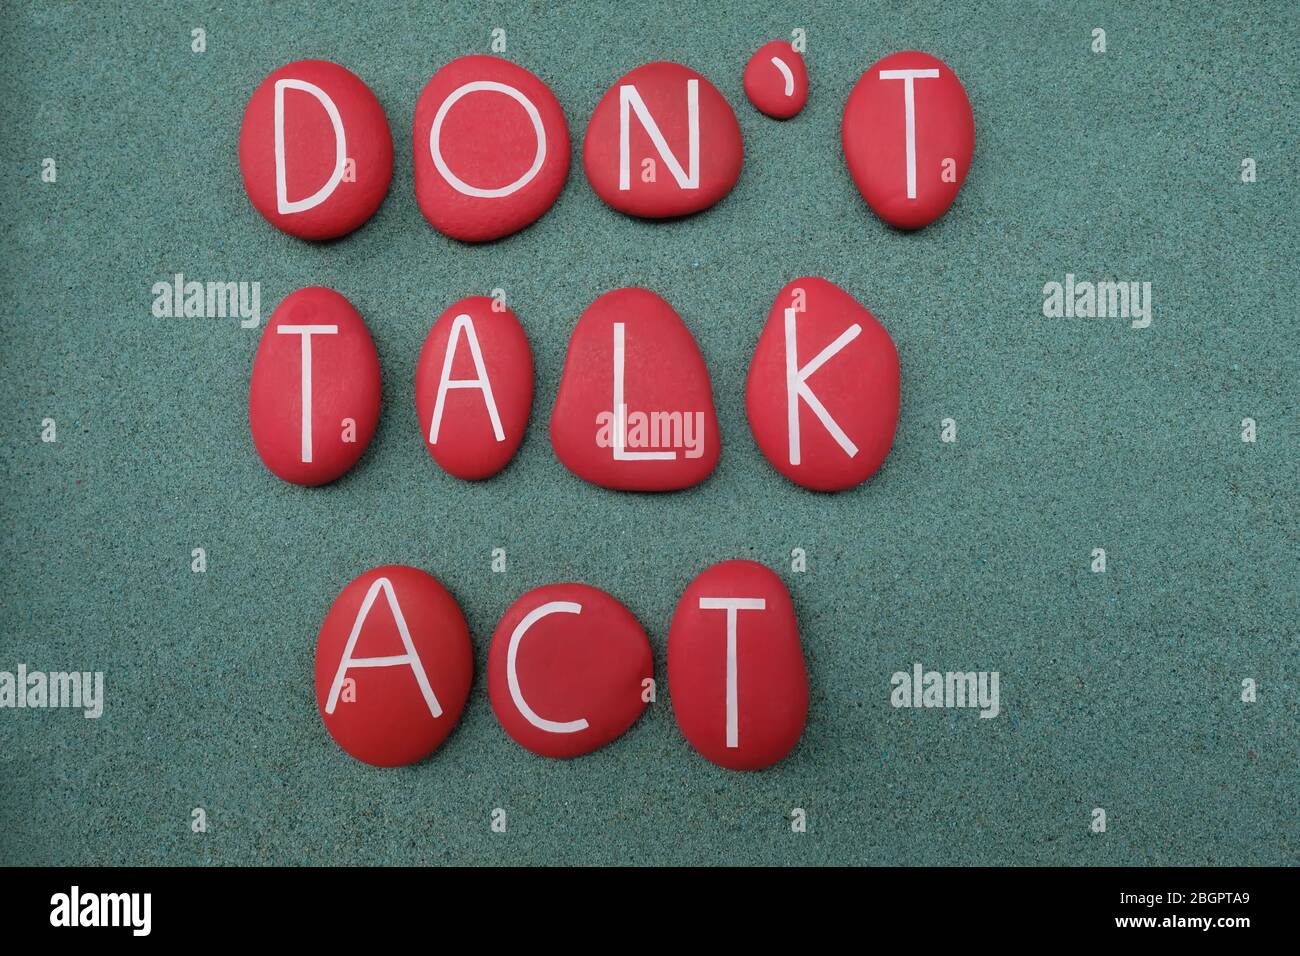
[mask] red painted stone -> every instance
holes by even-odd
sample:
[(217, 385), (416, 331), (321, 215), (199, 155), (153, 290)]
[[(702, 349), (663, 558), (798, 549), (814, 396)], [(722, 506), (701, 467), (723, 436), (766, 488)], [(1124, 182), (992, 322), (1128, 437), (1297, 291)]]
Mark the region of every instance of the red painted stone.
[[(891, 336), (870, 312), (840, 288), (822, 278), (804, 277), (791, 282), (778, 294), (756, 348), (747, 379), (746, 407), (752, 432), (762, 452), (778, 471), (795, 483), (820, 492), (848, 489), (868, 479), (879, 467), (891, 448), (901, 400), (899, 359)], [(796, 408), (795, 429), (791, 430), (791, 407)], [(794, 361), (787, 365), (787, 351), (793, 349)]]
[[(239, 161), (246, 191), (254, 207), (278, 229), (302, 239), (321, 240), (343, 236), (367, 222), (383, 201), (391, 180), (393, 151), (391, 135), (383, 108), (365, 83), (344, 67), (321, 59), (292, 62), (272, 72), (255, 90), (245, 110), (239, 141)], [(277, 161), (277, 125), (282, 129), (281, 159)]]
[(311, 486), (329, 483), (348, 471), (363, 454), (374, 432), (380, 411), (381, 389), (379, 359), (364, 320), (344, 296), (326, 287), (307, 287), (291, 293), (277, 307), (263, 333), (254, 361), (249, 388), (249, 421), (256, 450), (267, 468), (284, 481)]
[(418, 418), (429, 454), (449, 473), (462, 479), (477, 480), (496, 474), (511, 460), (524, 435), (532, 402), (533, 384), (533, 359), (524, 331), (513, 312), (488, 297), (476, 296), (460, 300), (445, 311), (432, 326), (419, 357), (415, 386)]
[(429, 223), (447, 236), (466, 242), (480, 242), (500, 238), (521, 230), (542, 216), (554, 204), (567, 178), (570, 158), (569, 131), (561, 106), (548, 86), (526, 69), (494, 56), (474, 55), (457, 58), (437, 71), (418, 98), (413, 129), (414, 178), (418, 204)]
[[(611, 87), (596, 106), (587, 127), (584, 144), (584, 167), (593, 191), (610, 206), (629, 215), (652, 218), (684, 216), (708, 208), (723, 198), (737, 182), (743, 161), (743, 142), (735, 114), (721, 93), (699, 73), (675, 62), (651, 62), (629, 72)], [(627, 98), (628, 149), (625, 156), (621, 148), (622, 99)], [(690, 123), (692, 97), (697, 105), (697, 123)], [(698, 149), (690, 150), (693, 138)]]
[[(921, 228), (943, 215), (954, 201), (969, 169), (974, 146), (974, 117), (962, 83), (944, 62), (928, 54), (911, 51), (889, 55), (865, 71), (848, 97), (843, 118), (842, 139), (847, 164), (856, 185), (871, 208), (885, 221), (901, 229)], [(913, 163), (908, 162), (907, 89), (912, 89)], [(930, 75), (904, 78), (909, 71), (922, 71)]]
[(803, 58), (788, 41), (776, 40), (768, 43), (758, 49), (748, 62), (743, 75), (743, 85), (747, 96), (755, 107), (766, 115), (779, 119), (788, 119), (797, 114), (806, 103), (809, 89), (808, 75)]
[(753, 561), (731, 560), (709, 567), (690, 583), (675, 611), (668, 640), (669, 691), (675, 717), (685, 737), (696, 750), (715, 764), (735, 770), (759, 770), (781, 761), (801, 738), (808, 710), (808, 684), (797, 622), (790, 596), (778, 575)]
[(653, 675), (652, 652), (645, 632), (631, 612), (607, 593), (585, 584), (566, 583), (540, 587), (526, 593), (507, 610), (494, 632), (489, 655), (488, 681), (491, 704), (503, 728), (521, 746), (544, 757), (569, 758), (588, 753), (618, 738), (634, 723), (646, 706), (646, 683)]
[(318, 636), (315, 667), (315, 688), (318, 707), (327, 730), (339, 746), (354, 758), (376, 766), (402, 766), (421, 760), (439, 747), (457, 724), (468, 697), (473, 675), (472, 649), (467, 625), (454, 598), (433, 576), (412, 567), (393, 565), (368, 570), (348, 584), (331, 605)]
[[(633, 491), (669, 491), (696, 485), (714, 471), (720, 452), (720, 439), (707, 368), (693, 336), (667, 301), (644, 288), (622, 288), (602, 295), (582, 314), (572, 334), (550, 426), (552, 449), (563, 464), (582, 479), (609, 488)], [(616, 416), (620, 402), (626, 413), (620, 429)]]

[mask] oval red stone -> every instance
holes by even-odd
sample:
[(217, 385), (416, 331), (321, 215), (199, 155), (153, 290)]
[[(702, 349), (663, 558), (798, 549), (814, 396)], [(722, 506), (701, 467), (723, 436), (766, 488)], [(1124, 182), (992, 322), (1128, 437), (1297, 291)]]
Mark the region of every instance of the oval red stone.
[(846, 160), (855, 183), (870, 207), (886, 222), (903, 229), (919, 229), (943, 215), (953, 203), (969, 169), (974, 146), (974, 118), (965, 90), (953, 71), (937, 57), (909, 50), (884, 57), (864, 73), (848, 96), (843, 118), (842, 139)]
[(445, 311), (432, 326), (419, 357), (415, 384), (417, 412), (427, 449), (440, 466), (456, 477), (472, 480), (487, 478), (501, 470), (511, 460), (522, 439), (527, 425), (533, 393), (533, 366), (531, 352), (523, 329), (511, 310), (488, 297), (476, 296), (460, 300)]
[(752, 432), (760, 449), (777, 470), (797, 484), (818, 491), (837, 491), (852, 487), (868, 479), (880, 466), (892, 446), (900, 404), (900, 365), (892, 337), (870, 312), (840, 288), (822, 278), (804, 277), (790, 282), (777, 297), (758, 342), (747, 379), (746, 408)]
[(473, 667), (470, 636), (461, 611), (450, 593), (431, 575), (409, 566), (391, 565), (368, 570), (348, 584), (330, 607), (318, 636), (315, 667), (315, 688), (318, 707), (328, 732), (343, 750), (358, 760), (377, 766), (402, 766), (423, 759), (439, 747), (457, 724), (469, 694)]
[(748, 62), (743, 75), (743, 85), (747, 96), (755, 107), (766, 115), (779, 119), (788, 119), (797, 114), (806, 103), (809, 89), (808, 75), (803, 58), (788, 41), (775, 40), (759, 48)]
[(239, 160), (247, 195), (257, 211), (280, 230), (303, 239), (320, 240), (343, 236), (365, 223), (382, 203), (391, 181), (393, 149), (389, 127), (382, 106), (364, 82), (344, 67), (322, 59), (292, 62), (272, 72), (255, 90), (246, 107), (239, 139)]
[(674, 714), (685, 737), (698, 752), (717, 765), (738, 770), (758, 770), (782, 760), (801, 738), (808, 710), (808, 684), (797, 622), (790, 596), (777, 574), (752, 561), (732, 560), (709, 567), (689, 584), (674, 614), (668, 641), (669, 690)]
[(413, 131), (414, 176), (417, 201), (426, 219), (441, 232), (460, 241), (481, 242), (507, 236), (535, 222), (555, 203), (567, 177), (570, 158), (569, 131), (561, 106), (548, 86), (526, 69), (494, 56), (475, 55), (458, 58), (441, 68), (426, 85), (417, 102)]
[[(722, 94), (701, 74), (674, 62), (652, 62), (630, 71), (611, 87), (596, 106), (587, 127), (584, 144), (584, 167), (590, 184), (600, 198), (615, 209), (634, 216), (656, 218), (682, 216), (708, 208), (723, 198), (737, 182), (743, 161), (743, 144), (736, 116)], [(627, 125), (627, 150), (623, 149), (623, 125)]]
[(523, 747), (544, 757), (569, 758), (590, 752), (621, 736), (645, 710), (648, 687), (653, 675), (653, 659), (647, 636), (631, 612), (607, 593), (588, 585), (568, 583), (540, 587), (526, 593), (505, 612), (493, 635), (488, 664), (489, 694), (494, 711), (506, 732)]
[(720, 438), (707, 368), (693, 336), (669, 303), (648, 289), (622, 288), (602, 295), (582, 314), (572, 334), (550, 426), (552, 448), (562, 463), (578, 476), (603, 487), (634, 491), (666, 491), (689, 487), (705, 479), (715, 468), (720, 452)]
[(262, 335), (253, 364), (249, 392), (249, 422), (256, 450), (267, 468), (285, 481), (311, 486), (332, 482), (350, 469), (366, 450), (377, 424), (381, 397), (380, 369), (376, 351), (364, 321), (346, 297), (326, 287), (309, 287), (293, 292), (278, 305)]

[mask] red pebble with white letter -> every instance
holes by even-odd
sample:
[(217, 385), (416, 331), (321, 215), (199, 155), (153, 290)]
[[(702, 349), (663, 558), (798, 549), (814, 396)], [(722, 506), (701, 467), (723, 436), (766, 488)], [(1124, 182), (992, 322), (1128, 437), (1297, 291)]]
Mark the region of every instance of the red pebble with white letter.
[(505, 731), (523, 747), (544, 757), (569, 758), (588, 753), (620, 737), (642, 713), (653, 691), (653, 659), (647, 636), (631, 612), (609, 594), (585, 584), (566, 583), (540, 587), (526, 593), (505, 612), (493, 635), (488, 664), (488, 684), (492, 707)]
[(391, 180), (393, 150), (390, 130), (382, 106), (364, 82), (344, 67), (322, 59), (292, 62), (272, 72), (255, 90), (246, 108), (239, 138), (239, 161), (247, 195), (257, 211), (280, 230), (303, 239), (322, 240), (343, 236), (367, 222), (383, 201)]
[(417, 200), (423, 214), (434, 227), (451, 238), (469, 242), (482, 242), (507, 236), (535, 222), (555, 203), (567, 177), (570, 159), (569, 131), (561, 106), (548, 86), (526, 69), (494, 56), (476, 55), (458, 58), (439, 69), (423, 90), (417, 103), (413, 132), (414, 177)]
[(807, 102), (809, 87), (807, 71), (803, 58), (788, 41), (779, 40), (769, 42), (757, 50), (748, 63), (743, 73), (743, 85), (747, 96), (755, 107), (765, 114), (777, 119), (788, 119), (797, 114)]
[(887, 330), (861, 305), (846, 292), (823, 278), (805, 277), (790, 282), (777, 296), (751, 362), (746, 389), (746, 408), (752, 432), (761, 450), (776, 469), (795, 483), (817, 491), (838, 491), (853, 487), (873, 475), (890, 451), (897, 424), (900, 399), (900, 368), (896, 348)]
[(910, 51), (889, 55), (864, 72), (847, 99), (842, 124), (842, 142), (850, 173), (867, 203), (883, 220), (901, 229), (918, 229), (941, 217), (953, 203), (968, 172), (974, 148), (974, 117), (962, 83), (944, 62), (926, 53)]
[(697, 751), (715, 764), (735, 770), (758, 770), (779, 762), (796, 746), (802, 734), (808, 710), (808, 682), (794, 607), (782, 580), (769, 569), (749, 560), (731, 560), (709, 567), (689, 584), (675, 611), (668, 640), (669, 691), (675, 716), (683, 734)]
[(584, 167), (590, 184), (599, 197), (614, 209), (637, 217), (660, 218), (683, 216), (706, 209), (721, 200), (736, 184), (743, 161), (743, 140), (734, 112), (721, 93), (701, 74), (675, 62), (651, 62), (629, 72), (610, 88), (594, 109), (584, 139)]
[(329, 483), (348, 471), (363, 454), (374, 432), (380, 411), (381, 389), (379, 360), (367, 327), (358, 312), (344, 296), (326, 287), (309, 287), (293, 292), (278, 305), (263, 333), (255, 357), (249, 386), (249, 421), (255, 448), (267, 468), (284, 481), (310, 486)]
[(343, 750), (360, 761), (386, 767), (407, 765), (425, 758), (440, 746), (458, 722), (471, 688), (473, 666), (471, 642), (465, 620), (454, 598), (434, 577), (414, 567), (391, 565), (368, 570), (348, 584), (331, 605), (318, 635), (315, 669), (315, 689), (318, 707), (328, 732)]
[(415, 384), (417, 412), (427, 449), (440, 466), (456, 477), (472, 480), (487, 478), (503, 469), (516, 452), (526, 429), (533, 394), (533, 362), (527, 338), (515, 315), (502, 303), (486, 296), (464, 298), (447, 309), (432, 326), (420, 354)]
[(669, 491), (696, 485), (712, 472), (720, 455), (720, 438), (707, 368), (692, 334), (667, 301), (643, 288), (622, 288), (602, 295), (582, 314), (572, 334), (550, 426), (552, 448), (562, 463), (578, 476), (603, 487), (634, 491)]

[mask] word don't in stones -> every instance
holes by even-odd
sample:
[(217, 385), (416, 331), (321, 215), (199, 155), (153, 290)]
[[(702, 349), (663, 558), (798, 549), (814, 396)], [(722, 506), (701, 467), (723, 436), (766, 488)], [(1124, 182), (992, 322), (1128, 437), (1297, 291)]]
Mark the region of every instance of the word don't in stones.
[[(412, 128), (414, 190), (421, 213), (437, 231), (462, 242), (490, 242), (523, 229), (544, 215), (558, 199), (569, 173), (570, 135), (561, 104), (548, 86), (532, 72), (497, 56), (461, 56), (436, 71), (419, 96)], [(239, 160), (247, 198), (268, 223), (308, 241), (332, 239), (357, 229), (374, 214), (389, 190), (393, 167), (393, 139), (384, 109), (367, 85), (350, 70), (326, 60), (303, 60), (282, 65), (267, 76), (248, 100), (239, 136)], [(611, 85), (592, 111), (583, 140), (583, 168), (590, 187), (609, 207), (631, 216), (659, 220), (691, 215), (717, 204), (734, 188), (743, 167), (744, 145), (736, 114), (722, 93), (703, 75), (683, 64), (661, 61), (637, 66)], [(926, 53), (907, 51), (886, 56), (864, 72), (847, 99), (842, 118), (842, 148), (852, 179), (871, 209), (896, 228), (917, 229), (942, 216), (954, 201), (969, 170), (974, 144), (974, 117), (963, 86), (947, 64)], [(743, 89), (756, 109), (779, 120), (799, 114), (809, 95), (808, 70), (801, 53), (789, 42), (774, 41), (759, 48), (743, 70)]]

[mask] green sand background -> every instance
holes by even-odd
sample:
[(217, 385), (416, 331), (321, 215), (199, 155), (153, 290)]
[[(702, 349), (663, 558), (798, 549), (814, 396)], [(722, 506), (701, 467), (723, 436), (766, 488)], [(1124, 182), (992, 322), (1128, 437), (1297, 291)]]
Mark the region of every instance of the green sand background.
[[(3, 563), (0, 569), (0, 669), (105, 670), (108, 708), (98, 721), (71, 711), (0, 711), (0, 863), (438, 863), (1295, 864), (1300, 857), (1297, 685), (1297, 70), (1300, 30), (1295, 4), (1003, 4), (967, 14), (948, 4), (719, 4), (711, 10), (645, 0), (622, 8), (413, 4), (359, 13), (349, 4), (4, 6), (0, 35), (3, 125)], [(666, 693), (620, 741), (573, 763), (538, 759), (508, 740), (490, 711), (483, 675), (489, 636), (504, 608), (534, 585), (575, 578), (612, 591), (648, 628), (662, 680), (669, 616), (688, 581), (709, 563), (751, 557), (783, 573), (801, 616), (812, 705), (801, 746), (776, 769), (746, 776), (709, 765), (679, 735)], [(546, 430), (570, 329), (597, 294), (632, 283), (664, 293), (692, 328), (711, 370), (725, 450), (715, 476), (688, 492), (646, 497), (603, 491), (573, 477), (552, 456)], [(891, 331), (903, 360), (903, 401), (895, 450), (871, 483), (835, 497), (805, 492), (782, 479), (757, 452), (743, 414), (747, 361), (777, 290), (802, 274), (824, 275), (856, 295)], [(245, 391), (259, 334), (222, 319), (154, 319), (150, 286), (177, 271), (192, 279), (261, 281), (263, 317), (294, 288), (323, 283), (346, 293), (367, 319), (382, 361), (385, 403), (377, 435), (360, 465), (332, 487), (301, 490), (271, 477), (248, 438)], [(315, 635), (330, 600), (361, 570), (397, 561), (430, 570), (459, 598), (475, 637), (476, 681), (462, 724), (434, 757), (409, 769), (378, 771), (346, 758), (322, 730), (311, 685)], [(418, 92), (443, 62), (487, 49), (491, 27), (507, 28), (510, 57), (550, 83), (568, 115), (576, 158), (560, 202), (528, 231), (480, 248), (445, 240), (421, 219), (412, 191), (410, 128)], [(373, 221), (346, 240), (317, 246), (277, 233), (248, 206), (236, 166), (236, 134), (249, 93), (274, 66), (313, 55), (338, 60), (365, 78), (386, 108), (397, 145), (392, 191)], [(664, 57), (700, 68), (737, 109), (747, 148), (740, 184), (716, 209), (675, 223), (636, 222), (605, 207), (589, 189), (579, 163), (582, 132), (598, 97), (628, 68)], [(839, 145), (840, 110), (859, 74), (882, 55), (914, 47), (939, 55), (958, 72), (973, 102), (979, 139), (972, 174), (950, 214), (919, 234), (898, 234), (873, 217), (850, 182)], [(412, 394), (415, 361), (431, 320), (456, 298), (504, 286), (535, 348), (537, 388), (532, 424), (515, 462), (491, 482), (464, 484), (437, 469), (421, 443)], [(741, 69), (756, 46), (805, 26), (814, 88), (806, 110), (787, 124), (760, 117), (742, 96)], [(1003, 716), (889, 707), (889, 676), (916, 661), (941, 670), (1000, 670)], [(1119, 319), (1044, 319), (1041, 287), (1066, 275), (1152, 281), (1155, 321), (1142, 331)], [(489, 573), (491, 548), (508, 548), (509, 573)], [(190, 548), (207, 548), (208, 573), (190, 573)], [(1238, 700), (1242, 677), (1259, 681), (1258, 704)], [(1106, 547), (1109, 572), (1089, 573), (1089, 552)], [(1108, 833), (1089, 833), (1091, 808), (1107, 809)], [(794, 546), (808, 549), (808, 573), (789, 573)], [(945, 416), (960, 423), (955, 446), (938, 441)], [(489, 832), (492, 808), (508, 809), (507, 834)], [(791, 833), (790, 808), (808, 810), (808, 833)], [(58, 159), (58, 183), (39, 182), (44, 156)], [(1238, 181), (1244, 156), (1258, 160), (1258, 183)], [(191, 27), (207, 29), (207, 53), (190, 53)], [(1242, 417), (1258, 419), (1259, 442), (1240, 441)], [(38, 440), (45, 416), (58, 420), (58, 444)], [(1094, 26), (1108, 30), (1108, 53), (1089, 51)], [(193, 807), (206, 808), (209, 832), (191, 833)]]

